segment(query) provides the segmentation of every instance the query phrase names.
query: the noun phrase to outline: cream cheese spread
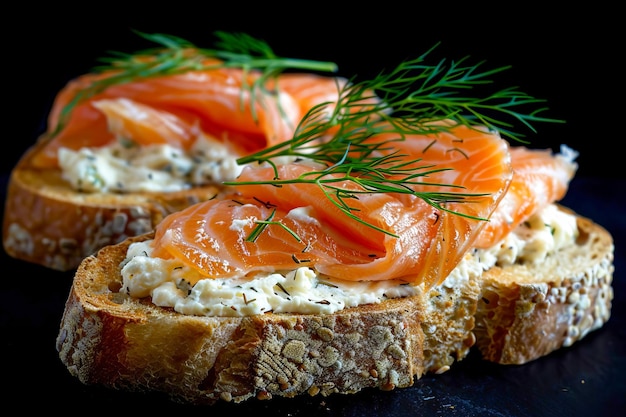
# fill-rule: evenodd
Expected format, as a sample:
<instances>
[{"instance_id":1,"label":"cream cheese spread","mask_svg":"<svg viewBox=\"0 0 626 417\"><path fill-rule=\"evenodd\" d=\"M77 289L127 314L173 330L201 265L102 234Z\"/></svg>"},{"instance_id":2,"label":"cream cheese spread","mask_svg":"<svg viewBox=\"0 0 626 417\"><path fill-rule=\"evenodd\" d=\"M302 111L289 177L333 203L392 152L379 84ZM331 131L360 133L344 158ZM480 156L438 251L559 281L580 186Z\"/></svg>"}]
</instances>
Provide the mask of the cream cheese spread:
<instances>
[{"instance_id":1,"label":"cream cheese spread","mask_svg":"<svg viewBox=\"0 0 626 417\"><path fill-rule=\"evenodd\" d=\"M62 147L57 154L63 177L74 189L84 192L173 192L188 189L195 186L220 183L233 180L240 174L243 167L237 164L237 158L229 148L221 142L209 136L201 135L187 152L167 144L158 144L139 146L120 140L110 145L96 148L83 148L77 151Z\"/></svg>"},{"instance_id":2,"label":"cream cheese spread","mask_svg":"<svg viewBox=\"0 0 626 417\"><path fill-rule=\"evenodd\" d=\"M170 307L181 314L213 316L245 316L268 312L325 314L364 304L377 303L389 298L404 297L419 293L421 288L396 281L358 282L336 280L317 275L313 269L301 267L294 270L260 274L242 279L202 279L196 271L175 260L165 260L151 257L150 241L131 244L122 266L123 285L122 290L134 298L151 297L154 304L163 307ZM488 249L476 249L468 253L441 285L455 285L496 265L502 266L519 262L540 263L546 256L574 243L577 236L576 217L559 210L556 205L550 205L535 215L509 235L500 243ZM306 208L302 208L293 215L308 216Z\"/></svg>"}]
</instances>

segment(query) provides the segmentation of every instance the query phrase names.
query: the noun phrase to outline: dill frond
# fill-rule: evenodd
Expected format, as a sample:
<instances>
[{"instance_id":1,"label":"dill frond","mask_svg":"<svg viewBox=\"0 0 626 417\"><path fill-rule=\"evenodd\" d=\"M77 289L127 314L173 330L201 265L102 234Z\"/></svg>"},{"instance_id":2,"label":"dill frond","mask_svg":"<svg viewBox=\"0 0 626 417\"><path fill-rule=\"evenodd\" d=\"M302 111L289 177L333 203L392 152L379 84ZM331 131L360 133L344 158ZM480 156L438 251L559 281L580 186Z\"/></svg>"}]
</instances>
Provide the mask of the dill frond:
<instances>
[{"instance_id":1,"label":"dill frond","mask_svg":"<svg viewBox=\"0 0 626 417\"><path fill-rule=\"evenodd\" d=\"M547 108L543 107L526 112L525 108L536 106L544 101L512 88L502 89L482 97L474 97L467 94L479 86L493 83L491 77L510 68L506 66L483 71L484 61L474 65L468 64L468 57L450 62L442 60L433 65L426 64L425 59L438 44L416 59L404 61L388 73L382 72L371 80L359 81L355 78L338 90L338 102L322 103L312 108L300 122L292 139L258 151L239 159L238 164L267 163L273 167L276 176L271 180L248 182L231 181L227 185L270 184L276 186L292 183L315 184L323 190L325 196L345 214L355 220L365 222L354 214L350 201L365 193L398 193L415 195L434 207L446 212L445 203L470 201L483 194L462 193L462 187L449 184L425 184L420 179L442 169L436 167L420 164L420 159L407 160L407 156L394 152L394 142L405 140L406 135L426 135L450 130L461 125L474 129L483 126L512 140L525 143L524 135L515 131L514 127L520 124L535 132L533 124L539 122L563 123L564 121L541 116ZM293 179L280 179L274 160L279 157L290 157L314 160L327 168L309 172ZM428 185L459 188L459 192L430 192L416 191L414 185ZM336 185L347 181L360 186L347 188ZM387 134L388 139L377 141L370 140L380 134ZM384 233L392 234L371 224L365 224Z\"/></svg>"}]
</instances>

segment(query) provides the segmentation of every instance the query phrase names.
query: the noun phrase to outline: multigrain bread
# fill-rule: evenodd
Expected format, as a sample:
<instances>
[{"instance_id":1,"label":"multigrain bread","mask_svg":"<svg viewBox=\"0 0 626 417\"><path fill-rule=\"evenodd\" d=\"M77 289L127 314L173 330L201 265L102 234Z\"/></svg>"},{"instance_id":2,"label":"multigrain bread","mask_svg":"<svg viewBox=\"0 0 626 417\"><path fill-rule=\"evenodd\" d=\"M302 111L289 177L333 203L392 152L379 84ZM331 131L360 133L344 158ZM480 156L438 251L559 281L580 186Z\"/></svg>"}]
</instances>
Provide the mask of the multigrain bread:
<instances>
[{"instance_id":1,"label":"multigrain bread","mask_svg":"<svg viewBox=\"0 0 626 417\"><path fill-rule=\"evenodd\" d=\"M107 247L85 260L79 267L67 304L57 343L61 359L71 373L87 384L97 383L117 388L134 389L153 389L170 393L174 398L197 403L212 403L220 399L238 402L254 397L265 399L278 395L291 397L305 392L311 394L349 393L375 386L385 389L411 386L414 375L424 373L423 338L419 319L425 313L422 299L399 299L378 305L368 305L325 316L298 314L266 314L239 318L187 316L154 306L147 300L134 300L117 292L121 286L120 263L131 240L112 247Z\"/></svg>"},{"instance_id":2,"label":"multigrain bread","mask_svg":"<svg viewBox=\"0 0 626 417\"><path fill-rule=\"evenodd\" d=\"M348 394L371 388L386 390L408 387L425 374L446 372L455 362L465 358L474 345L487 360L502 363L524 363L571 344L602 325L609 319L612 299L613 243L609 232L587 219L578 216L580 237L575 245L551 256L546 269L521 264L494 268L483 274L468 275L467 279L448 281L410 297L387 300L327 314L266 314L243 317L201 317L184 315L153 305L149 298L133 299L119 291L122 286L120 265L131 242L152 238L151 232L102 249L82 262L77 270L64 312L57 341L60 358L70 372L82 382L132 391L157 391L167 394L175 401L196 404L212 404L220 400L239 402L253 398L264 400L279 396Z\"/></svg>"},{"instance_id":3,"label":"multigrain bread","mask_svg":"<svg viewBox=\"0 0 626 417\"><path fill-rule=\"evenodd\" d=\"M475 333L477 341L476 345L484 359L503 364L522 364L548 354L562 347L567 347L586 336L590 332L603 326L610 317L613 297L614 243L612 237L605 229L586 218L577 216L579 234L575 245L555 256L549 256L540 264L517 264L502 268L496 266L486 271L481 278L481 294L477 305Z\"/></svg>"},{"instance_id":4,"label":"multigrain bread","mask_svg":"<svg viewBox=\"0 0 626 417\"><path fill-rule=\"evenodd\" d=\"M387 390L411 386L415 378L429 371L446 370L454 359L464 357L472 343L473 312L476 304L477 286L475 282L445 290L434 295L422 293L406 298L392 299L379 304L369 304L326 315L302 314L266 314L236 318L187 316L152 305L148 299L136 300L118 292L121 286L120 265L129 244L140 237L101 250L80 264L68 299L57 342L60 357L71 373L84 383L133 390L155 390L167 393L177 400L199 404L211 404L218 400L240 402L249 398L268 399L274 396L292 397L304 393L312 395L349 394L371 387ZM424 328L437 330L425 335Z\"/></svg>"},{"instance_id":5,"label":"multigrain bread","mask_svg":"<svg viewBox=\"0 0 626 417\"><path fill-rule=\"evenodd\" d=\"M168 214L182 209L194 203L213 198L219 191L217 187L211 185L199 186L175 192L87 193L77 191L63 178L61 168L40 169L32 166L31 159L47 143L42 140L29 149L22 157L11 172L7 187L3 225L3 243L6 253L15 258L61 271L74 270L83 259L105 245L118 243L126 238L149 232Z\"/></svg>"}]
</instances>

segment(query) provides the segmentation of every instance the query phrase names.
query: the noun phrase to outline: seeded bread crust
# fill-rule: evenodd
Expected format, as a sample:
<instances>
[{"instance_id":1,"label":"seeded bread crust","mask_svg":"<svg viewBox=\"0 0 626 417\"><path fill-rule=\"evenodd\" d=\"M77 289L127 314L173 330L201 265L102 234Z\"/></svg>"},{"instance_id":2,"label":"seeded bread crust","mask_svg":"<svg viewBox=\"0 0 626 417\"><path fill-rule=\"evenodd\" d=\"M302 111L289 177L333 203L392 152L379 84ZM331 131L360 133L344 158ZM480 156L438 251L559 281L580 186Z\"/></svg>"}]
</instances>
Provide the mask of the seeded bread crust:
<instances>
[{"instance_id":1,"label":"seeded bread crust","mask_svg":"<svg viewBox=\"0 0 626 417\"><path fill-rule=\"evenodd\" d=\"M149 300L136 300L117 292L121 286L120 264L130 243L152 237L151 233L102 249L82 262L77 271L66 305L57 340L57 348L61 360L72 374L85 384L97 384L132 391L156 390L169 394L174 401L196 404L212 404L220 400L239 402L252 398L267 399L277 396L348 394L372 387L387 390L409 387L426 372L446 371L453 362L466 356L473 341L472 331L478 284L471 280L459 287L436 293L421 293L408 298L389 300L325 315L271 313L243 318L186 316L151 304ZM425 307L432 302L442 307L438 314L429 314ZM425 341L424 328L437 329ZM458 329L454 329L448 322L461 323ZM473 304L460 309L458 305Z\"/></svg>"},{"instance_id":2,"label":"seeded bread crust","mask_svg":"<svg viewBox=\"0 0 626 417\"><path fill-rule=\"evenodd\" d=\"M476 345L484 359L501 364L522 364L546 355L563 347L568 347L594 330L601 328L610 318L613 297L614 245L612 237L605 229L586 218L577 216L579 236L575 246L562 251L555 256L551 256L539 265L520 264L503 268L495 267L485 272L481 279L481 294L478 302L474 332L477 340Z\"/></svg>"},{"instance_id":3,"label":"seeded bread crust","mask_svg":"<svg viewBox=\"0 0 626 417\"><path fill-rule=\"evenodd\" d=\"M40 142L26 152L12 171L8 184L3 223L3 243L6 253L14 258L41 265L55 270L66 271L76 269L82 259L104 246L121 242L126 238L150 232L168 214L182 209L196 202L213 198L220 190L213 186L198 187L175 193L132 193L124 194L102 193L83 193L75 191L61 176L61 171L57 169L35 169L28 163L44 142Z\"/></svg>"}]
</instances>

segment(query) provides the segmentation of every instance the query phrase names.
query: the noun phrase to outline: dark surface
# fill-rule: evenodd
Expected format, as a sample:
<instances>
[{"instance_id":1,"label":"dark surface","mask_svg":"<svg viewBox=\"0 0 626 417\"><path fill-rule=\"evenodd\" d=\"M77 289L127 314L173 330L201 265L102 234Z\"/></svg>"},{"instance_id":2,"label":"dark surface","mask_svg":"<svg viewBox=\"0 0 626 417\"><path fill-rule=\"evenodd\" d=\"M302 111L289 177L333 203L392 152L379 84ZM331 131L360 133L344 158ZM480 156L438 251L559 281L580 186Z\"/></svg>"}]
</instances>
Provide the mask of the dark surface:
<instances>
[{"instance_id":1,"label":"dark surface","mask_svg":"<svg viewBox=\"0 0 626 417\"><path fill-rule=\"evenodd\" d=\"M580 151L580 169L563 203L606 227L614 235L616 246L615 298L610 322L577 344L523 366L499 366L483 362L474 353L443 375L422 377L412 388L387 392L367 390L355 395L275 400L242 404L219 404L207 410L175 404L160 395L123 393L79 384L62 365L55 350L55 338L73 274L59 273L8 258L2 250L0 259L4 281L0 289L0 352L3 386L0 398L25 410L46 410L76 414L116 413L131 409L147 413L186 412L255 414L259 412L276 416L373 416L612 416L626 409L626 284L625 266L626 212L622 153L614 149L622 138L621 106L610 105L623 97L618 79L616 59L623 47L617 45L619 24L612 22L621 14L596 2L592 8L547 11L524 3L524 9L508 3L505 9L456 9L446 5L411 13L387 3L366 15L311 3L305 12L239 9L230 12L172 7L161 9L150 6L138 13L109 4L94 10L67 10L56 3L35 9L42 20L31 21L33 11L23 2L8 10L5 19L17 23L5 40L5 73L10 74L3 94L9 109L3 120L5 146L1 157L2 197L8 171L42 131L52 98L68 80L87 71L109 50L131 52L144 45L130 30L176 34L205 47L213 30L244 31L268 41L279 55L338 62L342 75L372 76L397 64L402 59L415 57L442 40L437 58L459 59L467 54L492 66L513 65L500 86L515 86L538 97L547 99L551 117L567 120L565 125L539 125L531 146L556 148L563 142Z\"/></svg>"}]
</instances>

